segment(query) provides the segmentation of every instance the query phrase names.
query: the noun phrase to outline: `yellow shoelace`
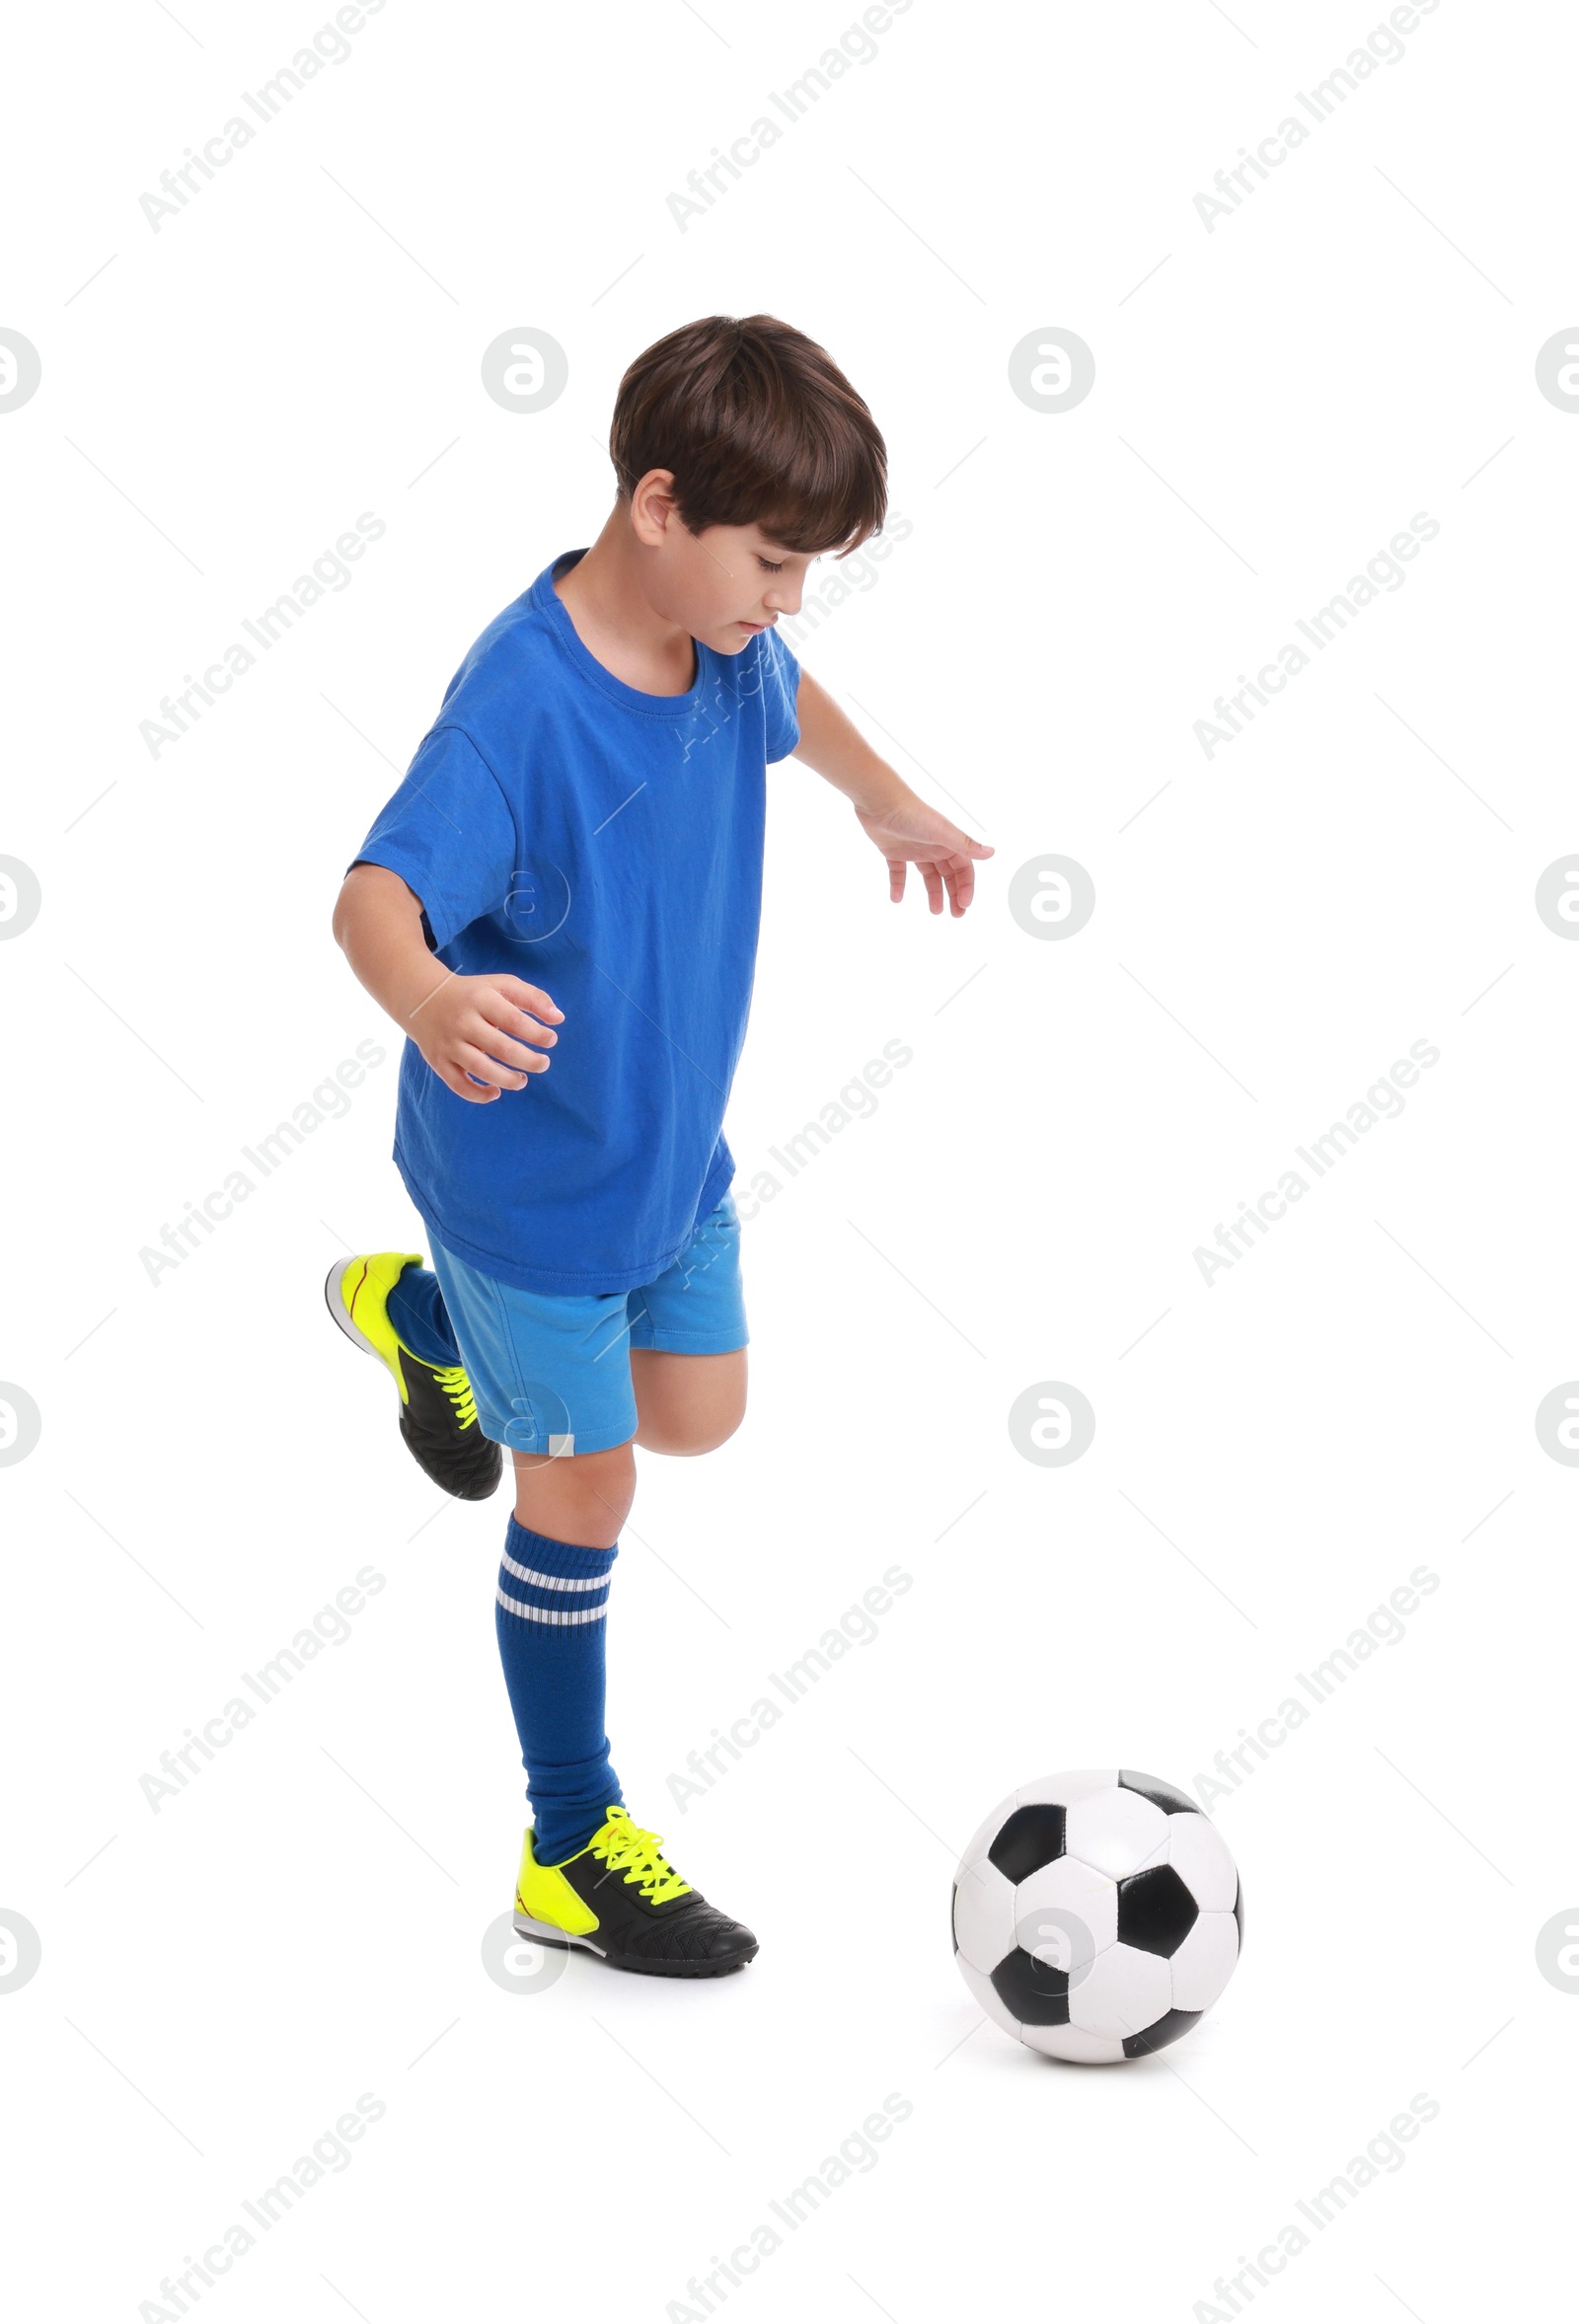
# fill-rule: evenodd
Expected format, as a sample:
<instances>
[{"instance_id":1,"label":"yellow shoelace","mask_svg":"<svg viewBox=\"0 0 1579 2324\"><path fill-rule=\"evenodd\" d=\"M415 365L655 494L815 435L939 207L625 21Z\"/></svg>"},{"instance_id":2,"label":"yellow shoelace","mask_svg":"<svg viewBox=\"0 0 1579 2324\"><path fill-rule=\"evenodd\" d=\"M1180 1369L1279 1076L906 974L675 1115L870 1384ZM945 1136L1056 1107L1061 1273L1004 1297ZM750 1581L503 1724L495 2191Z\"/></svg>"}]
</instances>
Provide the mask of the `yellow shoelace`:
<instances>
[{"instance_id":1,"label":"yellow shoelace","mask_svg":"<svg viewBox=\"0 0 1579 2324\"><path fill-rule=\"evenodd\" d=\"M478 1413L474 1395L467 1374L462 1366L433 1369L433 1376L454 1404L462 1429L477 1423Z\"/></svg>"},{"instance_id":2,"label":"yellow shoelace","mask_svg":"<svg viewBox=\"0 0 1579 2324\"><path fill-rule=\"evenodd\" d=\"M661 1904L690 1891L690 1886L662 1856L658 1835L636 1826L624 1808L612 1811L603 1830L591 1843L593 1853L609 1864L611 1870L622 1872L627 1884L637 1883L645 1902Z\"/></svg>"}]
</instances>

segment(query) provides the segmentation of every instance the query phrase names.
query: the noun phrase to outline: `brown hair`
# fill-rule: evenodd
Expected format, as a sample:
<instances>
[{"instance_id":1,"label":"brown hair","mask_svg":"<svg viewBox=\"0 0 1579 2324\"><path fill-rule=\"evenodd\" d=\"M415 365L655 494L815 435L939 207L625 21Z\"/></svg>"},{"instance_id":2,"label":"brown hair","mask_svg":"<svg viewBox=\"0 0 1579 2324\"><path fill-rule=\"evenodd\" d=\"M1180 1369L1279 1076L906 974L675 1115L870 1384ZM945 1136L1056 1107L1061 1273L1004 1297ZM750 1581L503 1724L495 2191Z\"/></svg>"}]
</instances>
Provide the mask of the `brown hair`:
<instances>
[{"instance_id":1,"label":"brown hair","mask_svg":"<svg viewBox=\"0 0 1579 2324\"><path fill-rule=\"evenodd\" d=\"M672 471L679 514L694 534L714 524L756 524L773 540L802 555L854 550L881 526L886 509L886 449L867 407L823 349L801 333L768 314L707 317L679 328L638 355L621 380L610 434L610 452L623 498L652 468Z\"/></svg>"}]
</instances>

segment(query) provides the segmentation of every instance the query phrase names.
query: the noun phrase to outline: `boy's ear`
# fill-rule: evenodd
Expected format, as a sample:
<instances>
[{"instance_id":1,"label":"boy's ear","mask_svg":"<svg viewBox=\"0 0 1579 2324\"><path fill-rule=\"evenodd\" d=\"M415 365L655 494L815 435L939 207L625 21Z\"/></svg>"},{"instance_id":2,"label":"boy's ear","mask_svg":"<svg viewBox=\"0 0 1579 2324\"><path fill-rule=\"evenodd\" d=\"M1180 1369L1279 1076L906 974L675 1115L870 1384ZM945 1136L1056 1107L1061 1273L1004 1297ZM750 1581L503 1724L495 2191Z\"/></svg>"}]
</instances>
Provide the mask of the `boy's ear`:
<instances>
[{"instance_id":1,"label":"boy's ear","mask_svg":"<svg viewBox=\"0 0 1579 2324\"><path fill-rule=\"evenodd\" d=\"M630 499L630 516L633 527L644 546L656 547L673 521L678 521L673 472L653 469L638 481Z\"/></svg>"}]
</instances>

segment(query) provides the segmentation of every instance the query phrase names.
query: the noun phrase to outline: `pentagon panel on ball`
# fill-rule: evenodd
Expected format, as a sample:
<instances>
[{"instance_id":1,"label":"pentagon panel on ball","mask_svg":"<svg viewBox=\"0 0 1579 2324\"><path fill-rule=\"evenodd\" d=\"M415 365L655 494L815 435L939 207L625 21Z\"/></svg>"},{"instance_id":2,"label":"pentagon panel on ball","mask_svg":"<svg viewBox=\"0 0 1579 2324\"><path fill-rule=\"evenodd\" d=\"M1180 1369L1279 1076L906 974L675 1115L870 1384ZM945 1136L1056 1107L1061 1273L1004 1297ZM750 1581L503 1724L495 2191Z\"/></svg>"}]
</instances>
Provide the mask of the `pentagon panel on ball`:
<instances>
[{"instance_id":1,"label":"pentagon panel on ball","mask_svg":"<svg viewBox=\"0 0 1579 2324\"><path fill-rule=\"evenodd\" d=\"M1158 1777L1126 1769L1065 1771L1029 1782L1001 1801L976 1830L956 1870L950 1907L954 1959L973 1996L993 2022L1028 2049L1073 2063L1114 2063L1149 2055L1179 2039L1221 1995L1238 1962L1242 1930L1242 1895L1234 1859L1216 1828L1187 1794Z\"/></svg>"}]
</instances>

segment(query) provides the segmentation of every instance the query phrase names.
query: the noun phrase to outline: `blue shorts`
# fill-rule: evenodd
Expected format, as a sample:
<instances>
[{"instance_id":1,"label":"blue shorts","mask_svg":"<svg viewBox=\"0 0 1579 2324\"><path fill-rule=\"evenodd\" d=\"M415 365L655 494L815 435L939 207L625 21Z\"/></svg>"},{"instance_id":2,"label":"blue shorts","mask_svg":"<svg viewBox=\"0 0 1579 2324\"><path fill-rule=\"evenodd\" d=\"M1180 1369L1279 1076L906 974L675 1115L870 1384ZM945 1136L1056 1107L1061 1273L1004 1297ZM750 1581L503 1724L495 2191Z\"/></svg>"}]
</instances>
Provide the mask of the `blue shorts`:
<instances>
[{"instance_id":1,"label":"blue shorts","mask_svg":"<svg viewBox=\"0 0 1579 2324\"><path fill-rule=\"evenodd\" d=\"M639 1423L628 1352L633 1347L701 1354L730 1353L748 1344L739 1258L740 1225L732 1194L727 1191L674 1263L650 1284L609 1295L533 1293L489 1277L434 1243L432 1263L486 1436L516 1452L572 1455L610 1450L632 1439Z\"/></svg>"}]
</instances>

